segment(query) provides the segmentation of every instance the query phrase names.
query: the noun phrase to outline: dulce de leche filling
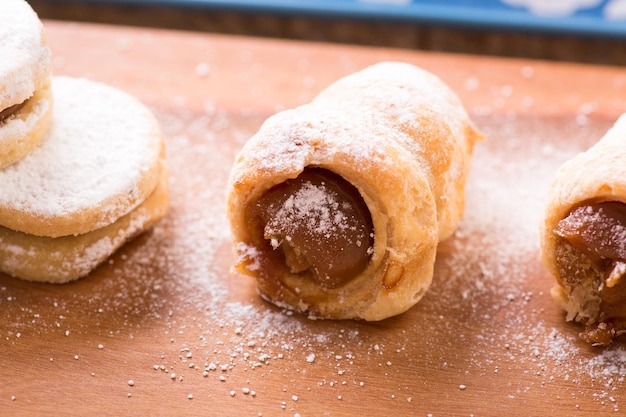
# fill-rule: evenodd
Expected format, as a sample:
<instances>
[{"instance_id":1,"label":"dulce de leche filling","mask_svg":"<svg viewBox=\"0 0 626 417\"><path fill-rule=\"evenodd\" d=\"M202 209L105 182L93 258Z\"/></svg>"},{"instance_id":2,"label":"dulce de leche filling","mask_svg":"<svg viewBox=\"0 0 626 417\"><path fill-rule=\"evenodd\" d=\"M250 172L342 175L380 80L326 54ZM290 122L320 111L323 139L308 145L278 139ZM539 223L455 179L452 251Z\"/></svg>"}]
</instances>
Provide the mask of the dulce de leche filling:
<instances>
[{"instance_id":1,"label":"dulce de leche filling","mask_svg":"<svg viewBox=\"0 0 626 417\"><path fill-rule=\"evenodd\" d=\"M588 342L599 345L606 345L617 335L625 331L626 317L626 254L626 204L612 201L584 204L574 209L558 223L555 234L564 239L557 251L557 261L565 287L574 295L581 297L583 293L588 300L578 300L581 306L588 310L586 319L587 329L582 336Z\"/></svg>"},{"instance_id":2,"label":"dulce de leche filling","mask_svg":"<svg viewBox=\"0 0 626 417\"><path fill-rule=\"evenodd\" d=\"M0 123L2 123L7 119L13 115L19 112L20 110L25 104L28 100L27 100L23 102L15 105L9 106L9 107L2 110L0 110Z\"/></svg>"},{"instance_id":3,"label":"dulce de leche filling","mask_svg":"<svg viewBox=\"0 0 626 417\"><path fill-rule=\"evenodd\" d=\"M260 220L263 236L270 244L275 254L282 254L285 263L291 273L308 275L322 288L331 289L343 286L361 273L367 266L370 260L373 243L373 226L371 216L366 204L356 188L340 176L322 168L306 168L297 178L288 180L273 187L261 196L254 207L255 214Z\"/></svg>"}]
</instances>

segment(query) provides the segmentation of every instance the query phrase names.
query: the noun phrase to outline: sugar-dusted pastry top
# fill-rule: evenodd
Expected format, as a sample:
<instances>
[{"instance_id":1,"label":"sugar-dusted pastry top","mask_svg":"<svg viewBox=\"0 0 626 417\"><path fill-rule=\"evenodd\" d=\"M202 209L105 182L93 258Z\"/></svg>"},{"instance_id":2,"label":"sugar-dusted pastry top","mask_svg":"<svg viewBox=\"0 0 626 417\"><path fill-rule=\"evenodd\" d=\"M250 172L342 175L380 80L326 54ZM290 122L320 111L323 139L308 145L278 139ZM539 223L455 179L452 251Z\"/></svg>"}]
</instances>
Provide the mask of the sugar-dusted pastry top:
<instances>
[{"instance_id":1,"label":"sugar-dusted pastry top","mask_svg":"<svg viewBox=\"0 0 626 417\"><path fill-rule=\"evenodd\" d=\"M263 142L252 140L245 144L241 154L247 154L245 164L261 171L286 172L300 166L305 159L311 165L332 155L340 148L346 149L356 164L394 169L395 162L386 155L381 155L374 142L363 139L354 141L353 134L364 128L364 122L373 135L382 135L390 142L395 142L416 158L427 176L436 199L440 240L451 236L463 212L464 198L464 182L456 179L466 176L469 170L469 159L475 142L482 140L482 135L475 130L473 124L458 97L439 77L421 68L402 62L381 62L338 80L322 91L311 103L273 115L266 122L260 131L269 139ZM322 147L304 140L299 144L296 139L317 136L334 138ZM251 168L233 169L233 175L250 175ZM375 117L363 117L362 112L374 114ZM441 141L440 137L450 137L454 140ZM386 120L384 124L378 123L379 119Z\"/></svg>"},{"instance_id":2,"label":"sugar-dusted pastry top","mask_svg":"<svg viewBox=\"0 0 626 417\"><path fill-rule=\"evenodd\" d=\"M47 44L43 25L36 14L25 0L1 0L0 5L0 111L14 105L18 105L28 99L37 90L48 83L51 63L51 52Z\"/></svg>"},{"instance_id":3,"label":"sugar-dusted pastry top","mask_svg":"<svg viewBox=\"0 0 626 417\"><path fill-rule=\"evenodd\" d=\"M153 191L158 180L158 161L162 146L159 127L152 113L134 97L112 87L84 79L54 77L53 84L55 109L50 129L40 145L19 161L0 171L0 226L35 235L52 237L84 233L110 224L136 207Z\"/></svg>"},{"instance_id":4,"label":"sugar-dusted pastry top","mask_svg":"<svg viewBox=\"0 0 626 417\"><path fill-rule=\"evenodd\" d=\"M323 90L312 102L276 114L267 119L256 134L245 143L236 159L230 174L227 206L233 239L237 271L256 277L260 295L277 305L325 318L379 320L404 312L420 299L431 284L438 242L453 233L463 213L465 187L473 144L482 137L476 130L458 98L438 77L410 64L398 62L382 62L342 78Z\"/></svg>"}]
</instances>

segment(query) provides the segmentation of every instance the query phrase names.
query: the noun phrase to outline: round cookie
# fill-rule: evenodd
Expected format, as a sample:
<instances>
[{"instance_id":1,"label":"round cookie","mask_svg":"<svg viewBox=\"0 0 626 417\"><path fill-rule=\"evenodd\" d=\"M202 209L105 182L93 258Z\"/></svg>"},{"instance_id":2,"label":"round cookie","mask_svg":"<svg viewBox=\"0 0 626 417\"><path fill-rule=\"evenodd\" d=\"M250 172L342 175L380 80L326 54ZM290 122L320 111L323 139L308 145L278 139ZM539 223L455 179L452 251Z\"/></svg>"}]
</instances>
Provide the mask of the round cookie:
<instances>
[{"instance_id":1,"label":"round cookie","mask_svg":"<svg viewBox=\"0 0 626 417\"><path fill-rule=\"evenodd\" d=\"M131 95L109 86L84 79L65 77L53 77L52 88L55 99L55 109L50 127L40 145L23 158L0 171L0 226L35 236L57 237L82 234L110 225L142 203L154 190L159 179L159 160L163 151L163 144L158 124L150 110Z\"/></svg>"},{"instance_id":2,"label":"round cookie","mask_svg":"<svg viewBox=\"0 0 626 417\"><path fill-rule=\"evenodd\" d=\"M25 0L3 0L0 4L0 169L22 158L40 142L50 122L52 103L50 88L51 52L48 46L43 25L36 14Z\"/></svg>"},{"instance_id":3,"label":"round cookie","mask_svg":"<svg viewBox=\"0 0 626 417\"><path fill-rule=\"evenodd\" d=\"M167 213L169 202L168 173L163 165L156 189L136 208L110 225L78 236L66 236L55 238L35 236L0 227L0 271L19 278L31 281L58 283L66 283L85 276L105 260L126 242L151 227Z\"/></svg>"}]
</instances>

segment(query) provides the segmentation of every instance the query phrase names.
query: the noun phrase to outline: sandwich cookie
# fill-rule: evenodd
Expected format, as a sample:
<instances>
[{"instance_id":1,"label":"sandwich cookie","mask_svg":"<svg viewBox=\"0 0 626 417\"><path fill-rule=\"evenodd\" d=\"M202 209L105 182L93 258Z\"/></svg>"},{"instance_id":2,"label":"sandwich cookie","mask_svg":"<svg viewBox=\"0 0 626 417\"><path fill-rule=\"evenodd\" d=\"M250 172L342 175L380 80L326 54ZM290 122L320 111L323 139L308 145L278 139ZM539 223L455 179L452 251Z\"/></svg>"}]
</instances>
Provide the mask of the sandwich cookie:
<instances>
[{"instance_id":1,"label":"sandwich cookie","mask_svg":"<svg viewBox=\"0 0 626 417\"><path fill-rule=\"evenodd\" d=\"M50 123L51 113L53 105L50 86L51 68L51 52L48 46L43 25L36 14L25 0L3 0L0 4L0 169L24 157L40 142Z\"/></svg>"},{"instance_id":2,"label":"sandwich cookie","mask_svg":"<svg viewBox=\"0 0 626 417\"><path fill-rule=\"evenodd\" d=\"M84 276L129 239L149 227L166 214L168 205L167 191L168 181L164 161L164 145L158 124L151 111L133 97L112 87L84 79L64 77L53 77L55 110L50 128L40 145L25 157L0 171L0 257L0 271L28 280L52 282L67 282Z\"/></svg>"}]
</instances>

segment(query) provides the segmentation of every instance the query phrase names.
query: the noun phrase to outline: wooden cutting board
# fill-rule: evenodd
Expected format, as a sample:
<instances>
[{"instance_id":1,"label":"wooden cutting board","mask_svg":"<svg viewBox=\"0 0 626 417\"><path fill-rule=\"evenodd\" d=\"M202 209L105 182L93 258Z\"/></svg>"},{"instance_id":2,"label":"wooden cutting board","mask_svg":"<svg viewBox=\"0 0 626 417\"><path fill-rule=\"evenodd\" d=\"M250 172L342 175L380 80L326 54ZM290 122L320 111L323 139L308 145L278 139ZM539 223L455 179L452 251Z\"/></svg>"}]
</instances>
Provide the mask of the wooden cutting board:
<instances>
[{"instance_id":1,"label":"wooden cutting board","mask_svg":"<svg viewBox=\"0 0 626 417\"><path fill-rule=\"evenodd\" d=\"M87 278L68 285L34 284L0 275L0 416L76 415L399 416L471 416L616 415L626 410L626 350L622 342L605 349L590 348L577 339L578 327L567 323L548 294L553 282L539 261L538 228L548 183L562 162L593 144L626 108L626 69L602 67L240 37L44 21L54 56L54 74L85 77L116 86L142 99L157 115L166 139L172 191L170 213L156 228L127 245ZM236 152L270 114L306 102L336 78L383 59L409 61L437 74L455 90L488 140L476 146L464 220L455 236L439 247L434 283L423 300L404 315L376 323L313 320L284 312L260 300L250 278L229 274L232 258L224 204L225 183Z\"/></svg>"}]
</instances>

